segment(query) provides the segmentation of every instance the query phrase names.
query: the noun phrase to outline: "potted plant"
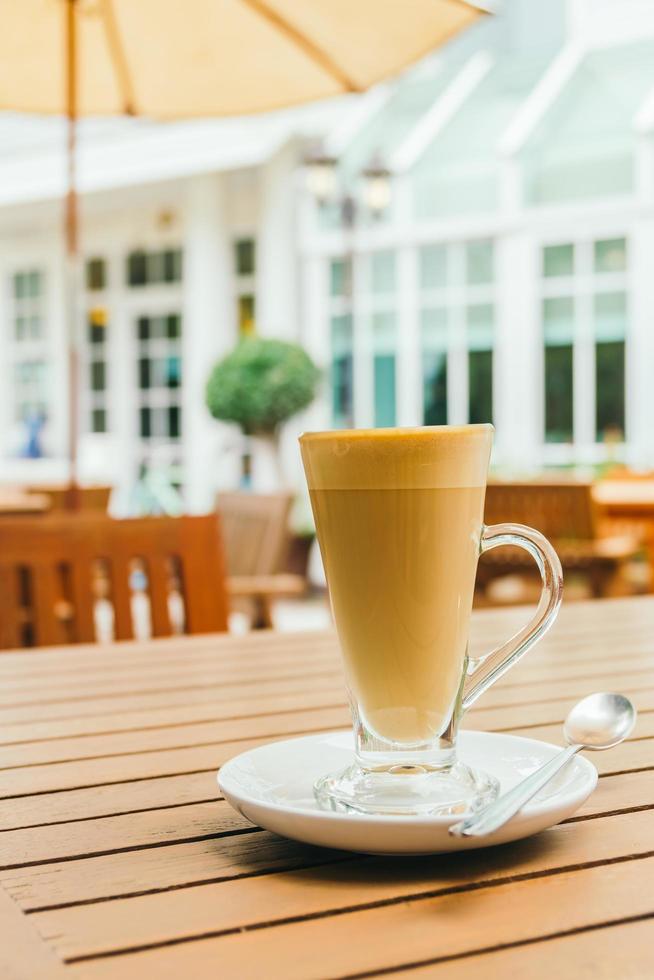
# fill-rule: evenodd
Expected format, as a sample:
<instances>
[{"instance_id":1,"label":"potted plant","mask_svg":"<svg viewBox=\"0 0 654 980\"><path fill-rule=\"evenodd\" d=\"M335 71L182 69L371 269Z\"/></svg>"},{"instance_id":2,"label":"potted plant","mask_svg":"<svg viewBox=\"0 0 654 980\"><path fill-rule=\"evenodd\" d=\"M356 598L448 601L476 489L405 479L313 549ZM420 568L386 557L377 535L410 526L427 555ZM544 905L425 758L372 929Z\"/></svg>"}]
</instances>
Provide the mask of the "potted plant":
<instances>
[{"instance_id":1,"label":"potted plant","mask_svg":"<svg viewBox=\"0 0 654 980\"><path fill-rule=\"evenodd\" d=\"M320 372L307 353L299 345L279 340L256 337L244 337L229 354L215 365L208 380L206 391L206 403L212 416L221 420L238 424L249 442L254 458L254 467L261 475L254 481L258 489L272 489L282 484L278 447L280 426L287 420L309 405L314 400Z\"/></svg>"}]
</instances>

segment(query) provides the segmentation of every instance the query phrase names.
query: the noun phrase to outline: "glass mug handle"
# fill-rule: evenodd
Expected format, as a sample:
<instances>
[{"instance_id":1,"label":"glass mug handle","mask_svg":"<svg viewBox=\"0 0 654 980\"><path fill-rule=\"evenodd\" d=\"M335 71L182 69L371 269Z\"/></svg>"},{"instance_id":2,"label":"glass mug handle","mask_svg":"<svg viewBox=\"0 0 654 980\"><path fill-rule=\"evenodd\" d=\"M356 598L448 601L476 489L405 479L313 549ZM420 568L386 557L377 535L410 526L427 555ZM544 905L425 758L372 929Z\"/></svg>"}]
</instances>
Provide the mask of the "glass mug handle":
<instances>
[{"instance_id":1,"label":"glass mug handle","mask_svg":"<svg viewBox=\"0 0 654 980\"><path fill-rule=\"evenodd\" d=\"M541 533L529 527L517 524L504 523L496 525L483 527L480 543L480 554L495 548L508 545L521 548L528 552L537 564L542 579L542 589L538 607L532 620L498 648L487 654L469 661L462 697L462 711L466 711L483 693L516 663L546 632L554 622L561 603L563 587L563 577L560 561L553 547Z\"/></svg>"}]
</instances>

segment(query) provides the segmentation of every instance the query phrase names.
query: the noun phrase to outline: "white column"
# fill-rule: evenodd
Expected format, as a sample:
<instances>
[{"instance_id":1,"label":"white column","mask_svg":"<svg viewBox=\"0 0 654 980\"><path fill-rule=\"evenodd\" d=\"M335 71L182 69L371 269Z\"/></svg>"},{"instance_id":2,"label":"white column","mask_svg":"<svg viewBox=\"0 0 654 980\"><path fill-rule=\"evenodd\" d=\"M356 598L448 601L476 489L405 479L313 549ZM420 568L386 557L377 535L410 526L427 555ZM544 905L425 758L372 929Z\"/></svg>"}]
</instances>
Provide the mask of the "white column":
<instances>
[{"instance_id":1,"label":"white column","mask_svg":"<svg viewBox=\"0 0 654 980\"><path fill-rule=\"evenodd\" d=\"M49 416L47 424L48 444L48 454L61 460L68 460L69 426L70 401L69 396L69 370L70 326L68 319L65 289L66 285L66 256L63 242L53 238L51 257L45 265L46 287L46 304L43 312L51 360L49 368ZM76 328L79 342L81 340L83 325L83 307L78 296L76 300ZM82 378L78 373L78 384L82 384ZM66 479L70 467L66 466Z\"/></svg>"},{"instance_id":2,"label":"white column","mask_svg":"<svg viewBox=\"0 0 654 980\"><path fill-rule=\"evenodd\" d=\"M229 247L224 211L224 194L222 180L218 175L203 175L190 180L186 188L184 246L183 353L183 382L182 405L186 508L192 513L212 509L216 488L236 485L240 466L238 433L233 427L221 424L211 418L205 404L205 386L212 365L233 346L236 339L236 329Z\"/></svg>"},{"instance_id":3,"label":"white column","mask_svg":"<svg viewBox=\"0 0 654 980\"><path fill-rule=\"evenodd\" d=\"M652 367L654 363L654 332L652 328L652 316L654 309L654 278L652 274L652 256L654 252L654 219L648 215L639 219L636 223L629 241L629 314L626 344L626 425L630 462L638 467L651 468L654 464L654 387L652 379Z\"/></svg>"},{"instance_id":4,"label":"white column","mask_svg":"<svg viewBox=\"0 0 654 980\"><path fill-rule=\"evenodd\" d=\"M260 170L260 208L257 238L257 329L259 334L292 340L298 336L299 285L297 275L298 262L295 212L297 200L296 189L298 151L296 142L291 142L274 155Z\"/></svg>"},{"instance_id":5,"label":"white column","mask_svg":"<svg viewBox=\"0 0 654 980\"><path fill-rule=\"evenodd\" d=\"M9 479L9 467L7 458L13 449L12 440L13 416L13 365L7 356L10 346L13 327L10 317L10 290L8 261L10 252L10 239L3 239L0 243L0 344L4 352L0 362L0 482Z\"/></svg>"},{"instance_id":6,"label":"white column","mask_svg":"<svg viewBox=\"0 0 654 980\"><path fill-rule=\"evenodd\" d=\"M537 250L532 239L520 232L503 235L496 240L496 261L497 291L493 382L496 434L495 460L502 465L520 470L526 470L538 464L542 440L543 402L542 363L542 336L537 285L538 281Z\"/></svg>"},{"instance_id":7,"label":"white column","mask_svg":"<svg viewBox=\"0 0 654 980\"><path fill-rule=\"evenodd\" d=\"M117 515L128 514L138 476L139 451L138 398L138 376L136 358L136 331L135 316L130 306L130 296L125 284L125 265L128 248L126 241L122 240L107 253L109 290L108 300L109 315L108 338L109 383L108 400L111 438L119 462L115 468L116 490L112 499L112 505Z\"/></svg>"},{"instance_id":8,"label":"white column","mask_svg":"<svg viewBox=\"0 0 654 980\"><path fill-rule=\"evenodd\" d=\"M423 403L419 309L418 256L417 248L409 245L398 250L397 289L397 422L398 426L413 426L422 424Z\"/></svg>"}]
</instances>

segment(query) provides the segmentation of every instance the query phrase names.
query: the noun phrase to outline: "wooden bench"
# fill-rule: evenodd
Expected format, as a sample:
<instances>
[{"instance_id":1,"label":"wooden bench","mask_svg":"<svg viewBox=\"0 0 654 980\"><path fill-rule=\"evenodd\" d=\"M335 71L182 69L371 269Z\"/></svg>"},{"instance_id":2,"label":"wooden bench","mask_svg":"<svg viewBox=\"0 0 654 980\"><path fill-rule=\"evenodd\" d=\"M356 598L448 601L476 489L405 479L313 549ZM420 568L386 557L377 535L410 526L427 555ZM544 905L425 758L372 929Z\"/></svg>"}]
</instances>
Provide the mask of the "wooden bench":
<instances>
[{"instance_id":1,"label":"wooden bench","mask_svg":"<svg viewBox=\"0 0 654 980\"><path fill-rule=\"evenodd\" d=\"M513 483L491 482L486 489L485 524L512 522L526 524L539 530L552 542L560 557L564 572L577 571L585 574L594 597L613 595L625 564L642 550L642 540L638 535L619 534L603 534L593 495L593 484L578 482L543 482ZM494 550L481 557L477 579L478 585L485 589L494 579L507 574L537 573L529 556L522 550L508 547Z\"/></svg>"}]
</instances>

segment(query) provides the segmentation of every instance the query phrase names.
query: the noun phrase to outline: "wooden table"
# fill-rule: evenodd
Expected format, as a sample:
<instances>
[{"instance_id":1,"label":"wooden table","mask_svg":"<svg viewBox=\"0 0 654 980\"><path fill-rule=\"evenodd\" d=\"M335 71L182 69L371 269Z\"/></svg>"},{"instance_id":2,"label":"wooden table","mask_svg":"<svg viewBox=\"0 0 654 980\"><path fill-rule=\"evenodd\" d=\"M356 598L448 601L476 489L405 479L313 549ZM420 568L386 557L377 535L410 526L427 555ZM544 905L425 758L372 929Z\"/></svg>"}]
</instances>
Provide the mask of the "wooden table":
<instances>
[{"instance_id":1,"label":"wooden table","mask_svg":"<svg viewBox=\"0 0 654 980\"><path fill-rule=\"evenodd\" d=\"M251 826L218 797L214 770L229 757L263 741L348 724L334 638L329 634L213 637L133 643L111 648L71 648L0 656L0 883L0 977L101 979L314 978L386 975L453 980L507 976L523 978L644 978L654 976L654 598L574 604L564 610L553 633L481 701L466 721L473 728L512 731L560 742L562 719L575 698L598 689L620 689L634 698L642 713L633 738L618 749L593 757L601 773L599 788L574 818L532 839L481 852L416 859L384 859L334 852L297 844ZM475 650L504 638L525 616L524 609L477 613L473 625Z\"/></svg>"},{"instance_id":2,"label":"wooden table","mask_svg":"<svg viewBox=\"0 0 654 980\"><path fill-rule=\"evenodd\" d=\"M654 594L654 479L643 478L630 480L610 479L597 482L593 488L593 496L601 516L609 519L613 526L628 533L636 534L647 544L649 564L649 592Z\"/></svg>"},{"instance_id":3,"label":"wooden table","mask_svg":"<svg viewBox=\"0 0 654 980\"><path fill-rule=\"evenodd\" d=\"M38 514L48 511L50 507L50 501L47 495L39 493L8 492L0 491L0 515Z\"/></svg>"}]
</instances>

